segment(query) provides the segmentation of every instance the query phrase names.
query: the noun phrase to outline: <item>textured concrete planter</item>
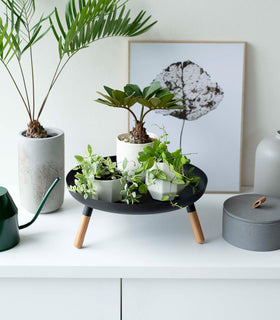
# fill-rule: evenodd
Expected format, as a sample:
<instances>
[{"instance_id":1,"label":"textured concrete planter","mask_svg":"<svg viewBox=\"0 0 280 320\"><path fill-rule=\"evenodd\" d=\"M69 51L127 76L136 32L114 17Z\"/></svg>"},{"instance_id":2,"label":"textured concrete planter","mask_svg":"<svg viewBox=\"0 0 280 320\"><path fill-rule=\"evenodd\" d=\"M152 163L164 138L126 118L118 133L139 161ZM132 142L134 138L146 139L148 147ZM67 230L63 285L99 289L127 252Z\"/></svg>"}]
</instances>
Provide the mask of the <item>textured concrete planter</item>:
<instances>
[{"instance_id":1,"label":"textured concrete planter","mask_svg":"<svg viewBox=\"0 0 280 320\"><path fill-rule=\"evenodd\" d=\"M148 190L150 194L153 199L161 201L162 197L167 195L168 196L171 194L178 194L184 189L184 185L172 184L172 182L168 181L164 181L156 179L153 184L149 185L148 180L148 171L146 174L146 183L148 186ZM175 178L174 174L165 163L156 163L149 171L150 171L157 168L163 171L171 180ZM170 199L170 201L174 199L173 195Z\"/></svg>"},{"instance_id":2,"label":"textured concrete planter","mask_svg":"<svg viewBox=\"0 0 280 320\"><path fill-rule=\"evenodd\" d=\"M126 157L128 161L127 170L130 171L136 168L139 163L137 162L139 152L142 151L145 146L151 146L153 145L153 141L148 143L142 144L135 144L123 141L122 139L128 137L128 133L124 133L119 135L116 140L116 151L118 167L122 170L123 169L122 164L123 161ZM157 135L156 135L152 133L148 133L149 137L153 139L158 139Z\"/></svg>"},{"instance_id":3,"label":"textured concrete planter","mask_svg":"<svg viewBox=\"0 0 280 320\"><path fill-rule=\"evenodd\" d=\"M61 180L58 184L55 190L49 197L44 206L42 212L47 213L55 211L60 208L63 203L64 197L64 132L55 128L46 128L48 134L48 138L38 139L24 137L25 131L20 131L18 138L18 153L19 179L20 199L24 208L31 212L35 213L44 195L56 177L61 177Z\"/></svg>"},{"instance_id":4,"label":"textured concrete planter","mask_svg":"<svg viewBox=\"0 0 280 320\"><path fill-rule=\"evenodd\" d=\"M121 197L120 193L122 189L122 186L119 178L115 180L96 180L94 181L94 185L96 189L96 195L94 195L93 199L100 200L110 202L115 202L120 201L122 197Z\"/></svg>"}]
</instances>

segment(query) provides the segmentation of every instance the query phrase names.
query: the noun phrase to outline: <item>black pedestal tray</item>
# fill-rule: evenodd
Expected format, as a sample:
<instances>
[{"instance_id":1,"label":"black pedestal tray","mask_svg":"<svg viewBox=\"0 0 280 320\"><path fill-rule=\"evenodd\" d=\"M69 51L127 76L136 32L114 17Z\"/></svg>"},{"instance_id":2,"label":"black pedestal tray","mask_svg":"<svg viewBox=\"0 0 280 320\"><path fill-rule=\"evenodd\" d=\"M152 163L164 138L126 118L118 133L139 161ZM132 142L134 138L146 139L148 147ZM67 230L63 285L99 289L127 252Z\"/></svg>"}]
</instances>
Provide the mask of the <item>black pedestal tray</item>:
<instances>
[{"instance_id":1,"label":"black pedestal tray","mask_svg":"<svg viewBox=\"0 0 280 320\"><path fill-rule=\"evenodd\" d=\"M88 225L93 209L120 214L131 214L135 215L144 214L152 214L168 212L180 209L180 207L186 207L188 212L195 238L198 243L204 243L204 237L194 203L204 194L207 183L207 176L203 171L192 165L185 168L195 167L193 174L200 177L200 182L194 194L191 187L186 187L174 201L178 205L172 206L169 201L164 202L153 200L149 194L143 195L139 203L131 205L121 202L117 202L113 203L99 200L90 199L86 199L81 195L70 191L70 194L78 201L84 205L84 208L81 220L74 244L77 248L81 248L84 240ZM66 180L68 187L74 185L75 175L78 171L72 170L67 175ZM116 157L111 157L114 162Z\"/></svg>"}]
</instances>

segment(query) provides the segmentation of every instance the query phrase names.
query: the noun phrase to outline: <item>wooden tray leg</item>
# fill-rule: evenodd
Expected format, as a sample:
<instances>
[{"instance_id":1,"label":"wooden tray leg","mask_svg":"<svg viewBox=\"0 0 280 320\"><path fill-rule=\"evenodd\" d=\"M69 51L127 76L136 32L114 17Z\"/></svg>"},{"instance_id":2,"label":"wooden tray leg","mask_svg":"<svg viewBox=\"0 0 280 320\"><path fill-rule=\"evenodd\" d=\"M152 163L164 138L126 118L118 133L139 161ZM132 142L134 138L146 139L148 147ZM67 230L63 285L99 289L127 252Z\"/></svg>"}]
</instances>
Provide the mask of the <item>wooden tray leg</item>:
<instances>
[{"instance_id":1,"label":"wooden tray leg","mask_svg":"<svg viewBox=\"0 0 280 320\"><path fill-rule=\"evenodd\" d=\"M187 209L188 213L192 228L195 238L197 243L201 244L204 243L204 237L200 222L197 214L196 209L194 204L192 204L187 207Z\"/></svg>"},{"instance_id":2,"label":"wooden tray leg","mask_svg":"<svg viewBox=\"0 0 280 320\"><path fill-rule=\"evenodd\" d=\"M86 206L85 206L83 210L83 213L80 222L79 226L74 243L74 246L79 249L82 248L84 240L87 230L88 226L92 213L93 209Z\"/></svg>"}]
</instances>

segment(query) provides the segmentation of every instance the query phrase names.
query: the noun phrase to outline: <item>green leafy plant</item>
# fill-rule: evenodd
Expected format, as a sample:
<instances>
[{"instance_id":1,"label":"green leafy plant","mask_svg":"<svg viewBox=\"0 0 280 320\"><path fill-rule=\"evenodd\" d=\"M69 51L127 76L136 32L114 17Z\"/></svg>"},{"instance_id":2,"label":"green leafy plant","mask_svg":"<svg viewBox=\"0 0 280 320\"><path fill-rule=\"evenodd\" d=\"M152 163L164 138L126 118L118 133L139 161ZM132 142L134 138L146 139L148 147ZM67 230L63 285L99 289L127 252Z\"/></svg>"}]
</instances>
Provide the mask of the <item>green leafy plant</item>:
<instances>
[{"instance_id":1,"label":"green leafy plant","mask_svg":"<svg viewBox=\"0 0 280 320\"><path fill-rule=\"evenodd\" d=\"M122 173L116 168L117 164L110 159L112 158L104 158L100 155L92 153L92 148L89 144L87 148L88 152L85 156L77 155L76 154L75 158L78 164L75 170L79 171L75 174L75 186L70 186L70 190L79 194L83 195L85 199L94 197L92 196L96 194L94 183L95 180L113 180L122 178Z\"/></svg>"},{"instance_id":2,"label":"green leafy plant","mask_svg":"<svg viewBox=\"0 0 280 320\"><path fill-rule=\"evenodd\" d=\"M0 18L0 61L8 72L25 107L30 121L27 128L26 136L33 138L42 138L46 137L46 131L40 123L39 119L44 109L50 93L64 68L76 53L83 49L88 47L93 42L110 37L119 36L132 37L140 35L150 29L156 22L149 23L151 16L146 17L146 12L142 10L133 20L131 17L130 10L126 9L126 1L116 0L69 0L66 5L65 14L65 18L62 20L57 9L48 15L42 15L38 20L34 21L36 6L35 0L0 0L6 7L5 19ZM33 52L33 46L47 34L51 28L58 43L59 60L49 87L42 101L38 105L35 99L35 78ZM29 52L29 56L31 73L31 93L28 89L28 83L25 72L22 65L22 57L25 52ZM23 90L13 74L10 64L14 57L17 61L20 72Z\"/></svg>"},{"instance_id":3,"label":"green leafy plant","mask_svg":"<svg viewBox=\"0 0 280 320\"><path fill-rule=\"evenodd\" d=\"M186 169L186 166L190 164L190 160L186 156L181 154L181 148L173 152L168 152L168 146L170 143L167 139L168 135L163 128L163 133L159 140L155 140L152 146L145 146L142 152L139 152L138 162L142 165L135 172L139 174L143 172L146 173L147 171L147 183L152 184L156 180L169 181L174 184L184 185L185 187L189 186L193 187L193 193L201 180L198 176L192 174L194 167L190 167L189 169ZM166 173L157 166L158 163L165 163L170 170L174 174L174 178L170 178ZM174 194L170 194L169 196L163 196L162 201L166 201L172 196L179 196Z\"/></svg>"},{"instance_id":4,"label":"green leafy plant","mask_svg":"<svg viewBox=\"0 0 280 320\"><path fill-rule=\"evenodd\" d=\"M127 159L124 159L122 167L123 167L123 173L122 171L123 176L121 179L123 189L120 194L124 197L122 201L128 204L130 204L139 203L142 196L142 195L147 193L147 186L142 180L143 176L135 171L135 170L130 173L126 170L127 166Z\"/></svg>"},{"instance_id":5,"label":"green leafy plant","mask_svg":"<svg viewBox=\"0 0 280 320\"><path fill-rule=\"evenodd\" d=\"M122 189L120 193L123 198L122 201L128 204L138 203L141 196L141 194L147 193L147 188L144 182L141 181L142 175L131 173L129 174L125 169L128 161L125 158L123 165L123 171L117 170L117 163L112 161L109 157L105 158L97 154L93 154L92 147L88 144L87 152L84 156L76 155L75 158L77 162L77 167L73 169L78 171L75 175L74 185L69 187L70 191L83 195L85 199L92 198L96 193L95 180L113 180L120 179Z\"/></svg>"},{"instance_id":6,"label":"green leafy plant","mask_svg":"<svg viewBox=\"0 0 280 320\"><path fill-rule=\"evenodd\" d=\"M119 90L115 90L106 86L104 88L108 94L105 94L98 92L104 99L98 98L96 101L111 107L120 108L128 110L135 120L135 125L131 132L130 131L129 141L133 143L146 143L151 141L144 126L144 120L148 113L154 110L161 109L165 110L176 109L182 109L183 106L177 104L182 99L174 99L175 95L170 93L169 88L162 88L160 82L154 82L153 84L141 90L138 85L132 84L128 84L125 86L123 91ZM138 102L141 106L140 118L138 118L132 108Z\"/></svg>"}]
</instances>

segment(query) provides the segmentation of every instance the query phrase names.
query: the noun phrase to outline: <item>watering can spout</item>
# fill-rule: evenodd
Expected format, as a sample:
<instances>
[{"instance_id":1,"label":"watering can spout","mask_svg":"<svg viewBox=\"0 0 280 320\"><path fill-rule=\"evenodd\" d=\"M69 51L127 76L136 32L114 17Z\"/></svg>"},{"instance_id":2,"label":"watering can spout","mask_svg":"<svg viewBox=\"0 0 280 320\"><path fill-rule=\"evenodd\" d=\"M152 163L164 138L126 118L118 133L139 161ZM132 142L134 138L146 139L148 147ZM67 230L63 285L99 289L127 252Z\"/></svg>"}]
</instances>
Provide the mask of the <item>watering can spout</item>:
<instances>
[{"instance_id":1,"label":"watering can spout","mask_svg":"<svg viewBox=\"0 0 280 320\"><path fill-rule=\"evenodd\" d=\"M50 194L56 185L61 179L60 177L57 177L52 184L46 193L43 199L40 204L36 213L31 221L23 225L19 226L19 229L23 229L27 227L28 227L35 222L39 215L44 205Z\"/></svg>"}]
</instances>

